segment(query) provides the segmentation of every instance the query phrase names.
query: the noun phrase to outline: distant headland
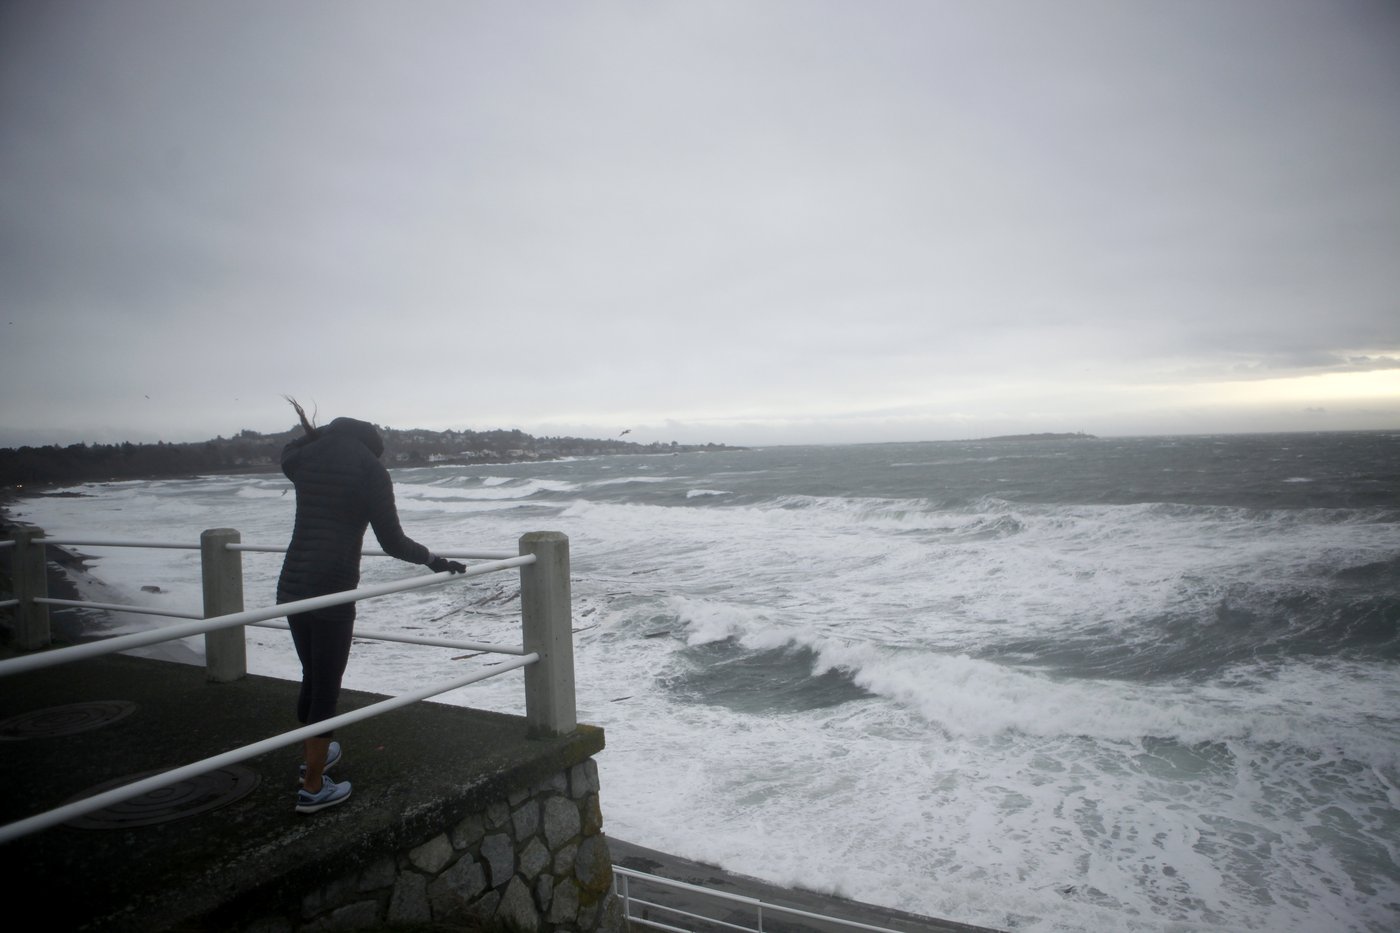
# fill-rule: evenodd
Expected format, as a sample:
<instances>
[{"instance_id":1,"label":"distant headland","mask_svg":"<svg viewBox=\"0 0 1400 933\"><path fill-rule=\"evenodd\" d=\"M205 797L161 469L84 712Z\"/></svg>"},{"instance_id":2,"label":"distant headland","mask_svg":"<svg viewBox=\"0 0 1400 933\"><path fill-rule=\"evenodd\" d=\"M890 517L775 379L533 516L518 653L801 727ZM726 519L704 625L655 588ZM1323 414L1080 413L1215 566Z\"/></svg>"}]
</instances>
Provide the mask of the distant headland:
<instances>
[{"instance_id":1,"label":"distant headland","mask_svg":"<svg viewBox=\"0 0 1400 933\"><path fill-rule=\"evenodd\" d=\"M142 443L54 445L0 449L0 487L36 483L57 483L156 478L187 475L268 472L277 470L283 446L302 433L300 426L276 433L264 434L244 429L233 437L186 443ZM616 454L655 454L742 449L719 444L691 445L657 442L642 444L623 440L568 437L535 437L516 429L441 431L379 427L385 449L382 460L391 468L435 464L486 464L555 460L564 458Z\"/></svg>"},{"instance_id":2,"label":"distant headland","mask_svg":"<svg viewBox=\"0 0 1400 933\"><path fill-rule=\"evenodd\" d=\"M1096 436L1080 432L1070 433L1039 433L996 436L983 438L979 438L980 441L1052 441L1075 440L1097 440Z\"/></svg>"}]
</instances>

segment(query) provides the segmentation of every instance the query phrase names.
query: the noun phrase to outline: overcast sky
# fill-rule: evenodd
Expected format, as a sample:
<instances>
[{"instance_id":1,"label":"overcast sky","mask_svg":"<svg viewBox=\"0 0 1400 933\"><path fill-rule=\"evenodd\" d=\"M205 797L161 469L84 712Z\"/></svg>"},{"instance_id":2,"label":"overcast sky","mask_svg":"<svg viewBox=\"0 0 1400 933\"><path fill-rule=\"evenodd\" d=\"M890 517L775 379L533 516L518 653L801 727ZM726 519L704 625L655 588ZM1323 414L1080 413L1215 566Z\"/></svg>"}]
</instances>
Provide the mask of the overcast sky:
<instances>
[{"instance_id":1,"label":"overcast sky","mask_svg":"<svg viewBox=\"0 0 1400 933\"><path fill-rule=\"evenodd\" d=\"M1074 429L1105 435L1400 427L1400 5L1390 0L840 0L693 0L689 2L73 2L6 0L0 21L0 445L126 440L190 440L291 426L285 392L330 418L344 413L395 427L468 428L746 444L938 439Z\"/></svg>"}]
</instances>

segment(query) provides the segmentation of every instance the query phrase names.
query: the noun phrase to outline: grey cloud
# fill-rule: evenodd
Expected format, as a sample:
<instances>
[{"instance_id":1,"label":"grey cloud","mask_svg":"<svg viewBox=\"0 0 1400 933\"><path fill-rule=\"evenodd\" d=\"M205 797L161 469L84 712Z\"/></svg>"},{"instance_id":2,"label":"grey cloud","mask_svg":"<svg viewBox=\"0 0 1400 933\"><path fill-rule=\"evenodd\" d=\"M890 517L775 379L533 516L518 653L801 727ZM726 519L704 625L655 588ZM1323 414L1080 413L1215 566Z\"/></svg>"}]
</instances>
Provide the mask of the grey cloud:
<instances>
[{"instance_id":1,"label":"grey cloud","mask_svg":"<svg viewBox=\"0 0 1400 933\"><path fill-rule=\"evenodd\" d=\"M1400 354L1393 255L1400 255L1400 123L1390 90L1400 85L1400 24L1391 3L1067 4L593 3L549 11L511 4L417 3L411 16L376 3L187 5L135 1L121 4L10 3L0 11L0 294L21 323L0 354L5 387L34 383L62 353L80 387L37 418L81 430L121 422L148 433L282 427L285 390L382 422L433 425L584 423L760 414L775 425L849 424L894 408L951 410L941 400L1027 387L998 405L1038 412L1038 398L1061 392L1089 418L1100 408L1077 385L1389 368ZM155 383L160 405L83 411L77 399L141 399Z\"/></svg>"}]
</instances>

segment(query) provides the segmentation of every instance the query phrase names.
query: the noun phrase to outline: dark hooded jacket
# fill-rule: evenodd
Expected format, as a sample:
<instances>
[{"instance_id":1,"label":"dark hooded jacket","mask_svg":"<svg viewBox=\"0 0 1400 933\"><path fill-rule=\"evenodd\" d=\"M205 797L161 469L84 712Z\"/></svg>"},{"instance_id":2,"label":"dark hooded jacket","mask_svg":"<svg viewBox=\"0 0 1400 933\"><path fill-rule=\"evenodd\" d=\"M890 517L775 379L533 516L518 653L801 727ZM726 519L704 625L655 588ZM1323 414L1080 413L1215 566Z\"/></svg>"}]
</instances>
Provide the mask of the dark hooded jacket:
<instances>
[{"instance_id":1,"label":"dark hooded jacket","mask_svg":"<svg viewBox=\"0 0 1400 933\"><path fill-rule=\"evenodd\" d=\"M432 558L427 548L404 535L397 515L391 479L378 458L384 447L375 426L352 418L338 418L311 435L290 442L283 451L280 465L296 489L296 512L293 533L278 582L277 599L279 603L353 589L358 585L363 538L367 526L372 526L381 548L392 556L411 563L425 564ZM319 611L327 618L354 619L354 602Z\"/></svg>"}]
</instances>

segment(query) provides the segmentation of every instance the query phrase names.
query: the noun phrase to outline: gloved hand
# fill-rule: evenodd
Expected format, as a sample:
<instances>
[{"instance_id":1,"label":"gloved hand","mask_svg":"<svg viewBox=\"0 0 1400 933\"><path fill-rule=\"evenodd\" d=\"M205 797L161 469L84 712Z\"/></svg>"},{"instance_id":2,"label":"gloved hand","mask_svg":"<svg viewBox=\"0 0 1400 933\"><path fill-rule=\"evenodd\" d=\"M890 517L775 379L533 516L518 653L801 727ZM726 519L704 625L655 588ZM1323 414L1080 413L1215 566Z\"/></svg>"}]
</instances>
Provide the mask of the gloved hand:
<instances>
[{"instance_id":1,"label":"gloved hand","mask_svg":"<svg viewBox=\"0 0 1400 933\"><path fill-rule=\"evenodd\" d=\"M459 562L442 557L434 556L427 565L434 573L449 572L456 574L464 573L466 569L465 565Z\"/></svg>"}]
</instances>

